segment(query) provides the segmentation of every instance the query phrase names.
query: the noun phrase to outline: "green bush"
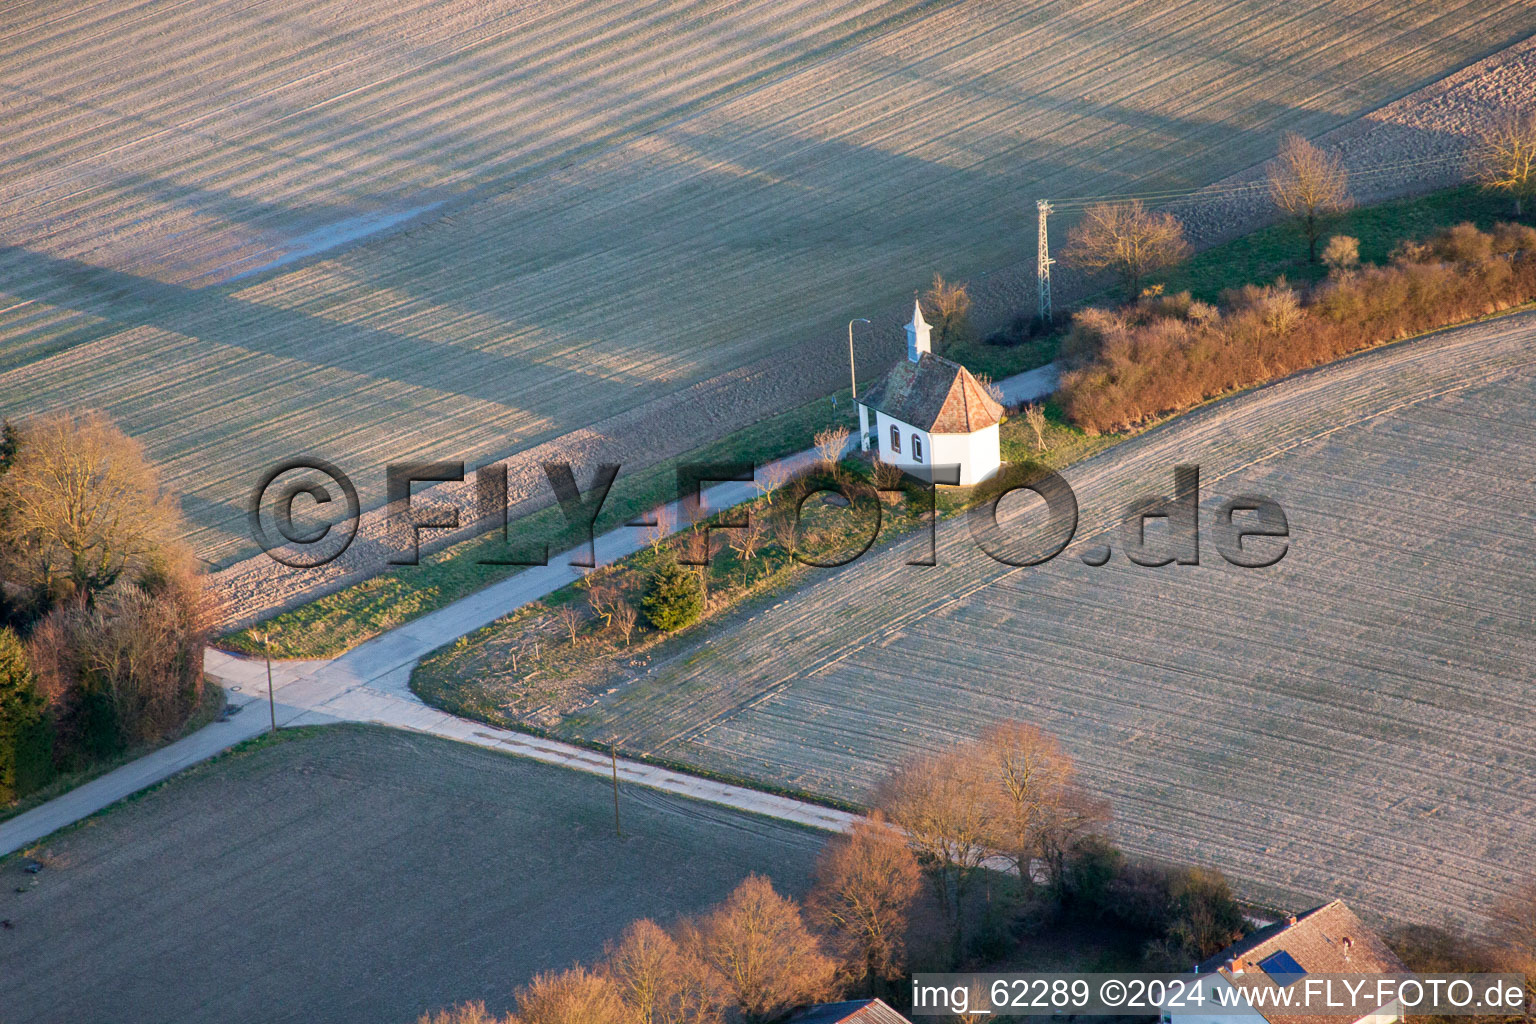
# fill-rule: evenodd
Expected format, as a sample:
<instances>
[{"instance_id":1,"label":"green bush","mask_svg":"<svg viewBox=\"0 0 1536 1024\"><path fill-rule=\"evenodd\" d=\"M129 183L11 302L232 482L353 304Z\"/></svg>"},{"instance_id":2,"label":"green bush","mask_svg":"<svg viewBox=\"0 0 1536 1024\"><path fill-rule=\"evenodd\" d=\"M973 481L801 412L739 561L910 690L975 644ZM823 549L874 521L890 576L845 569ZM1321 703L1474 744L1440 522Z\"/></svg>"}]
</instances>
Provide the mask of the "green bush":
<instances>
[{"instance_id":1,"label":"green bush","mask_svg":"<svg viewBox=\"0 0 1536 1024\"><path fill-rule=\"evenodd\" d=\"M665 631L674 631L690 625L701 616L704 606L704 597L702 585L697 573L677 562L675 556L668 555L658 565L653 572L646 592L641 603L647 619L654 628Z\"/></svg>"},{"instance_id":2,"label":"green bush","mask_svg":"<svg viewBox=\"0 0 1536 1024\"><path fill-rule=\"evenodd\" d=\"M0 628L0 805L7 804L45 784L51 775L51 732L46 716L45 702L38 693L22 641L10 628Z\"/></svg>"}]
</instances>

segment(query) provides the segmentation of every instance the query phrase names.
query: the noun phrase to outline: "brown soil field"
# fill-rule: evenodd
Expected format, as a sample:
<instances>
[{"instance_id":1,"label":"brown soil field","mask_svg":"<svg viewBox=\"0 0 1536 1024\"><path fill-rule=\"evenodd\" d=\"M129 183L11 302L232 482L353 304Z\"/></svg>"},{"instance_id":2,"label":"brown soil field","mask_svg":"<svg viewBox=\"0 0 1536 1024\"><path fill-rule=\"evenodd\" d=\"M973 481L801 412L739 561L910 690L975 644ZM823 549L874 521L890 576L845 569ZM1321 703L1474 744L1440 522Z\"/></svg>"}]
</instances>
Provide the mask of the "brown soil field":
<instances>
[{"instance_id":1,"label":"brown soil field","mask_svg":"<svg viewBox=\"0 0 1536 1024\"><path fill-rule=\"evenodd\" d=\"M147 445L183 498L199 553L218 566L252 552L243 503L263 469L292 454L319 453L342 465L376 506L387 461L614 451L636 464L826 390L839 380L838 340L849 315L877 317L869 360L888 360L901 301L939 269L965 278L1016 264L1032 247L1033 197L1206 185L1269 156L1281 131L1323 134L1527 37L1536 27L1529 5L1518 0L1308 1L1279 6L1247 0L999 4L981 1L849 0L486 3L482 0L69 1L7 5L0 28L0 406L11 415L67 406L101 406Z\"/></svg>"},{"instance_id":2,"label":"brown soil field","mask_svg":"<svg viewBox=\"0 0 1536 1024\"><path fill-rule=\"evenodd\" d=\"M205 765L43 844L44 871L28 876L19 856L0 861L0 917L12 923L0 935L0 1015L6 1021L224 1022L337 1021L406 1024L424 1011L467 999L483 999L496 1013L510 1010L512 992L537 972L592 961L630 921L647 915L663 922L713 905L753 870L769 876L781 891L802 896L824 834L647 790L622 791L624 839L615 839L608 781L439 739L379 728L330 727Z\"/></svg>"},{"instance_id":3,"label":"brown soil field","mask_svg":"<svg viewBox=\"0 0 1536 1024\"><path fill-rule=\"evenodd\" d=\"M1535 634L1536 606L1536 314L1524 313L1380 349L1189 413L1066 470L1082 514L1074 543L1045 566L1012 569L981 554L963 522L942 524L937 567L907 566L922 538L880 549L695 638L680 640L628 679L601 678L555 731L582 740L620 739L631 752L845 800L863 801L881 775L906 755L942 748L1000 718L1028 719L1061 736L1093 789L1114 804L1118 840L1131 851L1223 869L1246 897L1292 908L1342 895L1371 915L1430 922L1478 919L1536 864ZM1200 564L1147 568L1127 560L1119 524L1135 499L1170 494L1175 464L1199 465L1202 507ZM1213 528L1221 501L1241 494L1268 495L1285 509L1291 532L1285 557L1268 569L1236 569L1216 553ZM1038 499L1005 502L1003 522L1027 537ZM1098 568L1082 559L1106 543L1115 553ZM1156 546L1167 527L1147 527Z\"/></svg>"}]
</instances>

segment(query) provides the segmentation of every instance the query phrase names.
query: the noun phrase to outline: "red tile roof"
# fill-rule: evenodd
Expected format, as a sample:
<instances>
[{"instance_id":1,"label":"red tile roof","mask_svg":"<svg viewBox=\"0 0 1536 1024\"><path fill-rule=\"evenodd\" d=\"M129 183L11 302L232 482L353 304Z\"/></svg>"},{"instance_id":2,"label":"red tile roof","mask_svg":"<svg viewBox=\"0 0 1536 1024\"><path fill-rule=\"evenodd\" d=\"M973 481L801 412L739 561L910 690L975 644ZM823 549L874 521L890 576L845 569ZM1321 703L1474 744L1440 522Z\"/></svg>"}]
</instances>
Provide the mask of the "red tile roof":
<instances>
[{"instance_id":1,"label":"red tile roof","mask_svg":"<svg viewBox=\"0 0 1536 1024\"><path fill-rule=\"evenodd\" d=\"M801 1011L790 1018L789 1024L911 1024L908 1020L880 999L867 999L819 1005Z\"/></svg>"},{"instance_id":2,"label":"red tile roof","mask_svg":"<svg viewBox=\"0 0 1536 1024\"><path fill-rule=\"evenodd\" d=\"M1407 967L1378 936L1364 926L1342 901L1336 900L1294 918L1270 926L1230 946L1201 965L1200 972L1218 971L1239 988L1276 987L1275 982L1259 964L1277 953L1286 953L1307 974L1384 974L1407 973ZM1343 1019L1329 1016L1290 1014L1272 1009L1259 1010L1270 1024L1325 1024ZM1347 1018L1352 1021L1364 1013Z\"/></svg>"},{"instance_id":3,"label":"red tile roof","mask_svg":"<svg viewBox=\"0 0 1536 1024\"><path fill-rule=\"evenodd\" d=\"M999 423L1003 409L965 367L939 356L924 352L917 363L902 359L859 400L861 404L880 411L915 428L939 434L961 434L974 432Z\"/></svg>"}]
</instances>

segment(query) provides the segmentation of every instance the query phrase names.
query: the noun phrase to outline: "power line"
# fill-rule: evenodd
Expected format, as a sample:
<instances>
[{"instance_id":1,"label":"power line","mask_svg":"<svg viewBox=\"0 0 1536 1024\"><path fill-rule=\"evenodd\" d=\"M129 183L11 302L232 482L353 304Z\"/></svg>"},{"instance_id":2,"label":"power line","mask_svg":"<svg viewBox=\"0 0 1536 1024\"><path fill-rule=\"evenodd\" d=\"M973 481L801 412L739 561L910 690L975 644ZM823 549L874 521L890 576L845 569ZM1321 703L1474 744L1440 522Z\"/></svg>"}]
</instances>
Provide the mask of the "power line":
<instances>
[{"instance_id":1,"label":"power line","mask_svg":"<svg viewBox=\"0 0 1536 1024\"><path fill-rule=\"evenodd\" d=\"M1138 200L1170 204L1185 200L1223 199L1269 190L1269 184L1266 180L1190 189L1174 189L1133 193L1117 193L1071 198L1053 201L1054 210L1080 209L1091 205L1124 203ZM1461 154L1445 154L1440 156L1424 157L1381 164L1350 173L1350 181L1370 180L1411 169L1421 169L1437 165L1465 163L1466 157Z\"/></svg>"}]
</instances>

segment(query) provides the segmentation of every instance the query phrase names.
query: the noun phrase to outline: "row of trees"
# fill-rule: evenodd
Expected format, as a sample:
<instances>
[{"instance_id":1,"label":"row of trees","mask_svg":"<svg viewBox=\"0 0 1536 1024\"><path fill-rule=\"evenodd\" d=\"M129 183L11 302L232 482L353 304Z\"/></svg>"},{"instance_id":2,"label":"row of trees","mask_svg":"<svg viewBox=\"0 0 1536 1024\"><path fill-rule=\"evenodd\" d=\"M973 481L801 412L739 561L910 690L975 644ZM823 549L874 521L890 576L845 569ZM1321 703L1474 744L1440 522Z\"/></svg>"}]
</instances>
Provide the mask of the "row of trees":
<instances>
[{"instance_id":1,"label":"row of trees","mask_svg":"<svg viewBox=\"0 0 1536 1024\"><path fill-rule=\"evenodd\" d=\"M1130 862L1101 834L1109 809L1080 790L1071 758L1053 737L1028 724L1005 721L943 754L912 757L882 782L869 815L823 848L804 905L775 892L767 879L751 875L718 907L665 928L648 919L634 923L595 966L542 974L516 993L510 1024L759 1024L779 1018L798 1005L846 996L875 994L900 1002L911 969L944 970L975 962L978 950L967 942L979 920L1046 904L1058 911L1105 919L1147 935L1153 964L1185 967L1242 934L1243 918L1219 874ZM420 1024L495 1024L481 1004L423 1017ZM988 899L975 899L980 880L987 879Z\"/></svg>"},{"instance_id":2,"label":"row of trees","mask_svg":"<svg viewBox=\"0 0 1536 1024\"><path fill-rule=\"evenodd\" d=\"M1087 209L1081 221L1071 229L1063 260L1088 271L1108 271L1118 277L1129 300L1140 294L1146 276L1181 262L1191 253L1180 221L1170 213L1149 211L1139 200L1098 204ZM1296 134L1288 134L1266 169L1268 193L1278 213L1295 225L1306 242L1308 261L1315 264L1325 257L1318 248L1336 217L1354 205L1348 186L1348 173L1338 155L1324 150ZM1515 111L1485 126L1472 152L1473 177L1487 188L1510 195L1515 218L1522 217L1525 201L1536 197L1536 110Z\"/></svg>"},{"instance_id":3,"label":"row of trees","mask_svg":"<svg viewBox=\"0 0 1536 1024\"><path fill-rule=\"evenodd\" d=\"M203 688L202 651L213 622L189 553L181 541L182 525L177 507L140 448L100 413L54 414L6 426L0 458L0 666L0 802L8 802L45 783L56 768L73 768L164 735L180 726L200 702Z\"/></svg>"},{"instance_id":4,"label":"row of trees","mask_svg":"<svg viewBox=\"0 0 1536 1024\"><path fill-rule=\"evenodd\" d=\"M1170 213L1149 211L1140 200L1097 204L1086 209L1082 220L1070 230L1064 261L1083 270L1111 272L1119 279L1129 300L1140 294L1146 276L1182 262L1191 252L1181 222ZM1278 212L1297 225L1306 241L1309 261L1318 262L1318 243L1331 219L1353 205L1348 190L1348 175L1337 155L1330 154L1296 134L1288 134L1267 169L1268 193Z\"/></svg>"},{"instance_id":5,"label":"row of trees","mask_svg":"<svg viewBox=\"0 0 1536 1024\"><path fill-rule=\"evenodd\" d=\"M1070 420L1090 434L1127 429L1238 388L1248 387L1368 347L1536 300L1536 228L1505 223L1486 233L1467 223L1445 231L1422 243L1401 245L1389 266L1352 268L1352 245L1330 243L1330 253L1338 252L1338 269L1317 286L1299 291L1282 279L1266 287L1250 285L1224 294L1220 308L1192 300L1187 292L1174 296L1148 295L1119 310L1087 309L1076 314L1061 351L1070 368L1063 374L1060 401Z\"/></svg>"}]
</instances>

